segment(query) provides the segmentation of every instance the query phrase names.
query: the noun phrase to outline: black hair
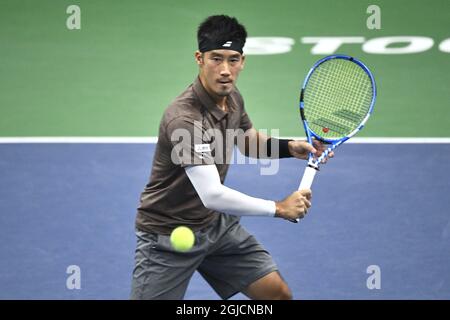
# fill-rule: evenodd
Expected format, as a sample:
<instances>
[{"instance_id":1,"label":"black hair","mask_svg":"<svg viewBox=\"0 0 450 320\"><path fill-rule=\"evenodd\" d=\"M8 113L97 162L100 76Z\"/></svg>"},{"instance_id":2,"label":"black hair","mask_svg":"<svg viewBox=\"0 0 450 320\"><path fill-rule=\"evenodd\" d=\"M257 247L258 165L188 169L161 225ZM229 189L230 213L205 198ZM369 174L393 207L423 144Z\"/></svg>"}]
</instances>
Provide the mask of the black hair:
<instances>
[{"instance_id":1,"label":"black hair","mask_svg":"<svg viewBox=\"0 0 450 320\"><path fill-rule=\"evenodd\" d=\"M199 50L202 52L212 49L211 44L223 44L229 41L239 45L241 49L244 45L247 37L247 32L244 26L238 22L236 18L225 15L213 15L205 19L199 26L197 33L197 38L199 46Z\"/></svg>"}]
</instances>

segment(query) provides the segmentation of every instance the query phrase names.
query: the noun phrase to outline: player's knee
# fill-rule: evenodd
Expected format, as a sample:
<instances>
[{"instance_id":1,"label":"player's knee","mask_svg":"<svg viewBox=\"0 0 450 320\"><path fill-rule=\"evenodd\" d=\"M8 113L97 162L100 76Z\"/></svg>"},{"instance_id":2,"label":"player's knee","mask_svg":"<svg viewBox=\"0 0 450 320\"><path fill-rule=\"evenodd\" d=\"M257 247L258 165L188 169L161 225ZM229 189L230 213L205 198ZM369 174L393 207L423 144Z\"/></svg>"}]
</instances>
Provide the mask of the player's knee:
<instances>
[{"instance_id":1,"label":"player's knee","mask_svg":"<svg viewBox=\"0 0 450 320\"><path fill-rule=\"evenodd\" d=\"M259 300L290 300L293 298L290 290L287 284L276 271L272 273L257 281L244 290L243 293L247 295L249 298Z\"/></svg>"},{"instance_id":2,"label":"player's knee","mask_svg":"<svg viewBox=\"0 0 450 320\"><path fill-rule=\"evenodd\" d=\"M288 286L285 282L281 282L272 288L275 290L272 290L271 295L272 296L271 299L276 300L292 300L292 293Z\"/></svg>"},{"instance_id":3,"label":"player's knee","mask_svg":"<svg viewBox=\"0 0 450 320\"><path fill-rule=\"evenodd\" d=\"M293 296L291 291L287 285L288 284L283 283L278 291L278 295L277 299L282 300L292 300Z\"/></svg>"}]
</instances>

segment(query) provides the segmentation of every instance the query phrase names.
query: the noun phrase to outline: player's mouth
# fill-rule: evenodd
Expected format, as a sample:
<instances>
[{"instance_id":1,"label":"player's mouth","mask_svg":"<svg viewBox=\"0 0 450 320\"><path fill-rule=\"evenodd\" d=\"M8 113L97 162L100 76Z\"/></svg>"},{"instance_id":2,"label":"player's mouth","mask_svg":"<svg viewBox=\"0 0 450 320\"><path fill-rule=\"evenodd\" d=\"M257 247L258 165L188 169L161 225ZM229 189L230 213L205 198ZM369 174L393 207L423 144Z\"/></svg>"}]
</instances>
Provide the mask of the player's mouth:
<instances>
[{"instance_id":1,"label":"player's mouth","mask_svg":"<svg viewBox=\"0 0 450 320\"><path fill-rule=\"evenodd\" d=\"M228 79L224 80L226 79L221 79L223 80L219 80L217 81L221 84L231 84L232 82L232 80Z\"/></svg>"}]
</instances>

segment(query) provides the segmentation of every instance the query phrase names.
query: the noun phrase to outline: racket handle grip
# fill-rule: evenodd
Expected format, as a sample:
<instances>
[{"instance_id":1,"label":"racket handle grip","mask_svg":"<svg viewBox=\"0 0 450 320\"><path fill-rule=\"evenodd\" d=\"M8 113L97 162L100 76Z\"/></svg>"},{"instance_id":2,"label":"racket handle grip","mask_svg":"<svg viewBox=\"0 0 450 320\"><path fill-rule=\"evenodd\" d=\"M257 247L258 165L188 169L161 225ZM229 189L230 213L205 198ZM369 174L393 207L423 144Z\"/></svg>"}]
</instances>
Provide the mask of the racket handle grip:
<instances>
[{"instance_id":1,"label":"racket handle grip","mask_svg":"<svg viewBox=\"0 0 450 320\"><path fill-rule=\"evenodd\" d=\"M302 179L298 188L298 190L305 189L310 189L316 173L319 170L315 168L310 166L307 166L305 169ZM297 223L301 220L298 218L294 220L289 220L292 222Z\"/></svg>"},{"instance_id":2,"label":"racket handle grip","mask_svg":"<svg viewBox=\"0 0 450 320\"><path fill-rule=\"evenodd\" d=\"M317 169L310 166L307 166L305 169L302 179L298 188L298 190L305 189L310 189L316 173L317 171Z\"/></svg>"}]
</instances>

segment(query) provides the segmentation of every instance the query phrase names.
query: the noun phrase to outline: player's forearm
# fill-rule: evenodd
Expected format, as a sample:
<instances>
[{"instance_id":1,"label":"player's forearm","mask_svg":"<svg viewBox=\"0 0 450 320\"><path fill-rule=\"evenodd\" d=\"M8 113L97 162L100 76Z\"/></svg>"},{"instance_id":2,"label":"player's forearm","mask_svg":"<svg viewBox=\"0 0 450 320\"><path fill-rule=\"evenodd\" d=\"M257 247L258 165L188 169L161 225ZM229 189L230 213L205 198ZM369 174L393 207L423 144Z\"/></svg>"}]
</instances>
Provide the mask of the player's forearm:
<instances>
[{"instance_id":1,"label":"player's forearm","mask_svg":"<svg viewBox=\"0 0 450 320\"><path fill-rule=\"evenodd\" d=\"M255 158L263 158L263 154L267 154L265 145L268 138L264 135L258 132L255 128L251 128L245 132L245 134L237 137L237 144L239 151L243 154L248 157Z\"/></svg>"},{"instance_id":2,"label":"player's forearm","mask_svg":"<svg viewBox=\"0 0 450 320\"><path fill-rule=\"evenodd\" d=\"M239 216L274 216L276 211L275 201L273 201L252 197L222 185L220 178L215 165L202 165L189 167L185 169L186 173L205 207L216 211Z\"/></svg>"},{"instance_id":3,"label":"player's forearm","mask_svg":"<svg viewBox=\"0 0 450 320\"><path fill-rule=\"evenodd\" d=\"M247 131L243 137L239 137L237 144L239 149L241 153L248 157L264 159L271 158L271 154L268 154L267 143L269 137L263 133L258 131L254 128L252 128Z\"/></svg>"},{"instance_id":4,"label":"player's forearm","mask_svg":"<svg viewBox=\"0 0 450 320\"><path fill-rule=\"evenodd\" d=\"M208 208L216 211L239 216L274 216L276 211L275 201L273 201L252 197L222 185L221 186L208 192L204 198L204 205Z\"/></svg>"},{"instance_id":5,"label":"player's forearm","mask_svg":"<svg viewBox=\"0 0 450 320\"><path fill-rule=\"evenodd\" d=\"M244 137L240 137L238 140L238 147L241 153L248 157L254 158L267 159L275 159L291 157L293 156L289 146L289 142L293 140L291 140L274 138L266 135L264 133L260 132L253 128L251 128L245 133Z\"/></svg>"}]
</instances>

